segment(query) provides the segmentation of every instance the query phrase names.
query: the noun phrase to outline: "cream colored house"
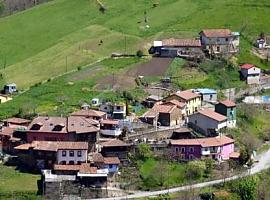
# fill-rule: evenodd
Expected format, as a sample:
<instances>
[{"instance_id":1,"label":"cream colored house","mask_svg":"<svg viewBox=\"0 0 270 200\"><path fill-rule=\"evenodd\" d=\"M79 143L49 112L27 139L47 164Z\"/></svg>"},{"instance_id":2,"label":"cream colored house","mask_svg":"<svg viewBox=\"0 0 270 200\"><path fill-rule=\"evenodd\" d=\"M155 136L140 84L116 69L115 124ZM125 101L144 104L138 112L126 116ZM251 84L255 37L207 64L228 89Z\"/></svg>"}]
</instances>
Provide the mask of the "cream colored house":
<instances>
[{"instance_id":1,"label":"cream colored house","mask_svg":"<svg viewBox=\"0 0 270 200\"><path fill-rule=\"evenodd\" d=\"M186 114L187 116L193 114L199 110L201 108L202 104L202 96L199 94L197 94L189 90L185 90L187 91L179 91L171 95L166 98L166 101L177 100L181 102L186 104Z\"/></svg>"}]
</instances>

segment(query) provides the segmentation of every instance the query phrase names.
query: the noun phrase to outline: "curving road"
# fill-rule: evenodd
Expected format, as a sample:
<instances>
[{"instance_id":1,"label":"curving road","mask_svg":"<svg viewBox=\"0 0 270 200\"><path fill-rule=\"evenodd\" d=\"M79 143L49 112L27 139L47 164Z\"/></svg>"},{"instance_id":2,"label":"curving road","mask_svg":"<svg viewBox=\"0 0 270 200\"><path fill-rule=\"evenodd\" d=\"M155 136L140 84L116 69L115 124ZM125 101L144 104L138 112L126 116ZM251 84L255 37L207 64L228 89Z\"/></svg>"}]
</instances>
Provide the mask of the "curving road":
<instances>
[{"instance_id":1,"label":"curving road","mask_svg":"<svg viewBox=\"0 0 270 200\"><path fill-rule=\"evenodd\" d=\"M224 182L224 179L221 179L217 180L206 182L199 183L191 185L182 186L169 189L156 191L150 192L138 191L133 194L118 197L104 198L94 199L97 200L120 200L129 199L142 198L152 196L156 196L164 194L173 193L188 190L191 188L201 188L216 185ZM226 181L229 181L237 179L258 173L266 169L270 168L270 150L267 151L255 157L256 163L254 164L253 165L249 171L241 174L226 178Z\"/></svg>"}]
</instances>

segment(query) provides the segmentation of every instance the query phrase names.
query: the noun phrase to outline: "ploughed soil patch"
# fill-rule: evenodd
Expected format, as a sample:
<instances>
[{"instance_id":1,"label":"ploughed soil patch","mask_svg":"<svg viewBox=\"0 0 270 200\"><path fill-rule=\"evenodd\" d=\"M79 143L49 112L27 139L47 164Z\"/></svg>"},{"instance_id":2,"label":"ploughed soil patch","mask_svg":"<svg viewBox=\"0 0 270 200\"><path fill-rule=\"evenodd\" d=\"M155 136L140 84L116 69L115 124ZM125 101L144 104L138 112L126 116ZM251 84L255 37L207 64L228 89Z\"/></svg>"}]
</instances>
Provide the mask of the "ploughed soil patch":
<instances>
[{"instance_id":1,"label":"ploughed soil patch","mask_svg":"<svg viewBox=\"0 0 270 200\"><path fill-rule=\"evenodd\" d=\"M136 65L131 69L126 73L130 76L163 76L170 65L173 59L171 58L163 58L155 57L150 60L150 61Z\"/></svg>"}]
</instances>

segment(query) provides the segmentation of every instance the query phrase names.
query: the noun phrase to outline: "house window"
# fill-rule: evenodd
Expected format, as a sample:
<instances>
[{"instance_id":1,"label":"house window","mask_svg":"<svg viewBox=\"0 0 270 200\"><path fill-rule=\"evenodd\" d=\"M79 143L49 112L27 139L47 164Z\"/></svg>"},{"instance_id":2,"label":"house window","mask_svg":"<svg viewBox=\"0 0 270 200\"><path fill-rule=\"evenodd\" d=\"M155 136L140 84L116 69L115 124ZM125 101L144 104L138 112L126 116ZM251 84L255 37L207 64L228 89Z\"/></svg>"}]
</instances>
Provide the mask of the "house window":
<instances>
[{"instance_id":1,"label":"house window","mask_svg":"<svg viewBox=\"0 0 270 200\"><path fill-rule=\"evenodd\" d=\"M60 164L62 165L66 165L66 161L61 161Z\"/></svg>"},{"instance_id":2,"label":"house window","mask_svg":"<svg viewBox=\"0 0 270 200\"><path fill-rule=\"evenodd\" d=\"M69 155L70 157L74 157L74 151L69 151Z\"/></svg>"},{"instance_id":3,"label":"house window","mask_svg":"<svg viewBox=\"0 0 270 200\"><path fill-rule=\"evenodd\" d=\"M175 147L175 152L178 153L179 152L179 148L177 147Z\"/></svg>"},{"instance_id":4,"label":"house window","mask_svg":"<svg viewBox=\"0 0 270 200\"><path fill-rule=\"evenodd\" d=\"M180 158L181 160L185 160L185 155L183 154L181 154Z\"/></svg>"},{"instance_id":5,"label":"house window","mask_svg":"<svg viewBox=\"0 0 270 200\"><path fill-rule=\"evenodd\" d=\"M217 46L217 52L220 52L220 48L221 47Z\"/></svg>"},{"instance_id":6,"label":"house window","mask_svg":"<svg viewBox=\"0 0 270 200\"><path fill-rule=\"evenodd\" d=\"M194 156L193 155L189 155L189 160L193 160L194 158Z\"/></svg>"},{"instance_id":7,"label":"house window","mask_svg":"<svg viewBox=\"0 0 270 200\"><path fill-rule=\"evenodd\" d=\"M69 161L69 165L74 165L74 161Z\"/></svg>"},{"instance_id":8,"label":"house window","mask_svg":"<svg viewBox=\"0 0 270 200\"><path fill-rule=\"evenodd\" d=\"M185 153L185 147L181 147L181 153Z\"/></svg>"},{"instance_id":9,"label":"house window","mask_svg":"<svg viewBox=\"0 0 270 200\"><path fill-rule=\"evenodd\" d=\"M118 107L115 109L120 110L120 106L116 106Z\"/></svg>"},{"instance_id":10,"label":"house window","mask_svg":"<svg viewBox=\"0 0 270 200\"><path fill-rule=\"evenodd\" d=\"M190 147L189 150L190 153L193 153L194 152L194 148L192 147Z\"/></svg>"},{"instance_id":11,"label":"house window","mask_svg":"<svg viewBox=\"0 0 270 200\"><path fill-rule=\"evenodd\" d=\"M81 151L77 151L77 155L78 157L82 157L82 152Z\"/></svg>"},{"instance_id":12,"label":"house window","mask_svg":"<svg viewBox=\"0 0 270 200\"><path fill-rule=\"evenodd\" d=\"M109 167L110 169L114 167L113 166L112 164L109 164Z\"/></svg>"},{"instance_id":13,"label":"house window","mask_svg":"<svg viewBox=\"0 0 270 200\"><path fill-rule=\"evenodd\" d=\"M228 38L224 39L226 40L227 43L229 39Z\"/></svg>"},{"instance_id":14,"label":"house window","mask_svg":"<svg viewBox=\"0 0 270 200\"><path fill-rule=\"evenodd\" d=\"M211 101L213 97L213 96L211 93L210 98Z\"/></svg>"},{"instance_id":15,"label":"house window","mask_svg":"<svg viewBox=\"0 0 270 200\"><path fill-rule=\"evenodd\" d=\"M62 151L62 156L65 157L66 157L66 151Z\"/></svg>"}]
</instances>

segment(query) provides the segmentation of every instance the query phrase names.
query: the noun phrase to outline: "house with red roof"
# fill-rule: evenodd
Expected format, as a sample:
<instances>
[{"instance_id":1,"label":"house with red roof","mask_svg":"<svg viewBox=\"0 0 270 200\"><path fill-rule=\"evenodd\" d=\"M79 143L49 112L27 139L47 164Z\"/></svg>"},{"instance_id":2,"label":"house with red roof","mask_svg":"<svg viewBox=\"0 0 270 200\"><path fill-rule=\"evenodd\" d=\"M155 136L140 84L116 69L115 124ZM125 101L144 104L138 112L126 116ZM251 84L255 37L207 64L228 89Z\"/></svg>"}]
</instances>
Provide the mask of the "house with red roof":
<instances>
[{"instance_id":1,"label":"house with red roof","mask_svg":"<svg viewBox=\"0 0 270 200\"><path fill-rule=\"evenodd\" d=\"M182 39L168 38L170 39L165 39L161 41L154 41L154 42L153 46L149 49L149 53L151 54L155 54L156 56L167 57L173 57L192 58L199 58L203 56L201 41L198 39Z\"/></svg>"},{"instance_id":2,"label":"house with red roof","mask_svg":"<svg viewBox=\"0 0 270 200\"><path fill-rule=\"evenodd\" d=\"M239 52L240 34L237 32L232 32L231 30L227 29L203 29L199 34L203 49L209 53L207 54L209 54L214 56L236 54L235 53Z\"/></svg>"},{"instance_id":3,"label":"house with red roof","mask_svg":"<svg viewBox=\"0 0 270 200\"><path fill-rule=\"evenodd\" d=\"M36 166L40 169L52 169L54 164L63 165L78 165L82 163L86 163L88 158L88 142L79 142L57 141L32 141L34 142L22 144L14 148L19 151L19 155L23 155L22 158L24 163L28 165Z\"/></svg>"},{"instance_id":4,"label":"house with red roof","mask_svg":"<svg viewBox=\"0 0 270 200\"><path fill-rule=\"evenodd\" d=\"M178 91L172 94L165 98L165 101L168 102L174 100L176 100L185 104L186 106L186 116L190 115L196 112L201 108L202 104L202 97L201 95L191 91L192 90L186 90L184 91Z\"/></svg>"},{"instance_id":5,"label":"house with red roof","mask_svg":"<svg viewBox=\"0 0 270 200\"><path fill-rule=\"evenodd\" d=\"M227 117L216 112L210 109L203 109L201 110L200 110L196 113L188 117L188 125L196 131L201 133L207 136L214 136L219 135L222 131L223 128L224 130L227 126Z\"/></svg>"},{"instance_id":6,"label":"house with red roof","mask_svg":"<svg viewBox=\"0 0 270 200\"><path fill-rule=\"evenodd\" d=\"M156 126L158 125L163 126L174 126L179 125L182 121L182 115L181 111L178 106L173 103L164 103L164 105L161 101L160 103L156 103L151 109L144 114L141 118L142 121L153 125Z\"/></svg>"},{"instance_id":7,"label":"house with red roof","mask_svg":"<svg viewBox=\"0 0 270 200\"><path fill-rule=\"evenodd\" d=\"M27 130L27 142L31 143L33 141L87 141L89 145L89 148L92 152L95 148L95 144L97 140L97 134L99 131L99 122L90 118L80 116L58 117L46 117L41 116L34 118Z\"/></svg>"},{"instance_id":8,"label":"house with red roof","mask_svg":"<svg viewBox=\"0 0 270 200\"><path fill-rule=\"evenodd\" d=\"M260 84L261 69L252 64L245 64L241 66L241 78L246 81L247 84Z\"/></svg>"},{"instance_id":9,"label":"house with red roof","mask_svg":"<svg viewBox=\"0 0 270 200\"><path fill-rule=\"evenodd\" d=\"M105 120L100 121L100 133L105 136L117 137L121 135L122 133L122 131L120 127L120 122L119 120L107 119Z\"/></svg>"},{"instance_id":10,"label":"house with red roof","mask_svg":"<svg viewBox=\"0 0 270 200\"><path fill-rule=\"evenodd\" d=\"M239 153L236 153L234 149L234 140L226 136L218 136L216 137L201 138L193 139L189 139L171 140L170 144L171 148L171 153L174 158L178 160L185 161L193 160L196 159L211 158L219 161L226 160L231 159L229 158L235 159L239 158Z\"/></svg>"}]
</instances>

